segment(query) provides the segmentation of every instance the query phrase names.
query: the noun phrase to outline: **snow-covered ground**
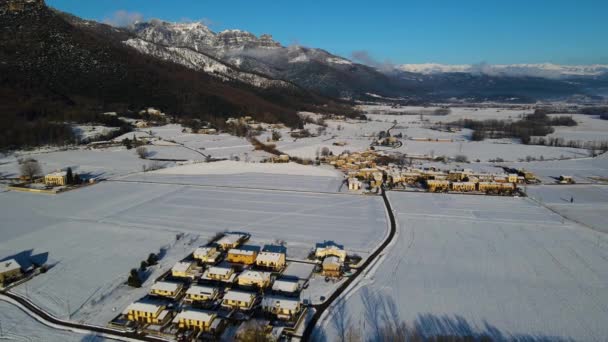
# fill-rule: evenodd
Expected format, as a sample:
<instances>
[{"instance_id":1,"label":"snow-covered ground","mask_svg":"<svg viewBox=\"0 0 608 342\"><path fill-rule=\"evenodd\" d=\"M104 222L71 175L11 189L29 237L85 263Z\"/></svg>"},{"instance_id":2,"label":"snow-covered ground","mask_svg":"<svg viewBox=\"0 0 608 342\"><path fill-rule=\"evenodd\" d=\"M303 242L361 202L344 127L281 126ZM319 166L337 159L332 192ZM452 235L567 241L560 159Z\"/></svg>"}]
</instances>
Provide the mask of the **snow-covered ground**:
<instances>
[{"instance_id":1,"label":"snow-covered ground","mask_svg":"<svg viewBox=\"0 0 608 342\"><path fill-rule=\"evenodd\" d=\"M111 181L54 196L12 192L0 193L0 215L3 219L0 228L0 255L2 259L15 256L20 260L35 259L53 266L49 271L17 287L16 291L27 296L40 306L58 317L104 325L130 303L143 295L153 279L218 232L227 231L247 231L255 237L253 241L261 245L280 239L286 241L289 257L305 258L316 243L331 239L344 245L348 251L366 256L380 243L388 231L382 201L379 197L338 194L301 193L290 191L279 191L211 188L163 183L162 178L171 176L158 174L159 184ZM162 250L161 266L156 266L142 289L132 289L124 285L131 268L136 268L148 254ZM260 175L268 178L265 184L283 180L276 175ZM178 241L177 234L186 234Z\"/></svg>"},{"instance_id":2,"label":"snow-covered ground","mask_svg":"<svg viewBox=\"0 0 608 342\"><path fill-rule=\"evenodd\" d=\"M436 334L468 336L487 335L498 341L511 340L544 341L550 340L605 341L608 331L605 318L608 314L608 236L566 220L529 199L458 195L399 193L390 192L389 197L397 213L398 235L380 261L347 296L345 314L351 328L363 330L366 336L372 337L376 326L400 319L426 336ZM323 323L323 331L328 340L334 340L337 332L332 320L340 316L334 316Z\"/></svg>"},{"instance_id":3,"label":"snow-covered ground","mask_svg":"<svg viewBox=\"0 0 608 342\"><path fill-rule=\"evenodd\" d=\"M67 331L62 331L46 326L32 318L15 306L0 300L0 323L2 327L0 334L0 340L5 341L25 341L40 342L44 341L49 342L100 342L108 340L98 336L81 334Z\"/></svg>"},{"instance_id":4,"label":"snow-covered ground","mask_svg":"<svg viewBox=\"0 0 608 342\"><path fill-rule=\"evenodd\" d=\"M558 212L562 215L572 220L588 226L593 229L606 233L608 233L608 186L602 185L545 185L541 186L528 187L527 191L528 195L541 203Z\"/></svg>"}]
</instances>

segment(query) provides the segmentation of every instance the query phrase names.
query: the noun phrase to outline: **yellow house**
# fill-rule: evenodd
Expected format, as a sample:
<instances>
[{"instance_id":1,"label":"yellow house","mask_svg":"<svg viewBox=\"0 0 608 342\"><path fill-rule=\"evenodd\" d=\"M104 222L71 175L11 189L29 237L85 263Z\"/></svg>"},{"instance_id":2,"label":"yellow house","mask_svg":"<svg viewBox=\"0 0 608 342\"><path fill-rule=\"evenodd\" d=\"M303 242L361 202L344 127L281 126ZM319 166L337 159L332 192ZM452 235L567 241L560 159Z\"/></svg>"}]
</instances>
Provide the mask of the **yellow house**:
<instances>
[{"instance_id":1,"label":"yellow house","mask_svg":"<svg viewBox=\"0 0 608 342\"><path fill-rule=\"evenodd\" d=\"M21 267L19 263L13 259L0 262L0 286L7 282L11 280L19 278L22 274Z\"/></svg>"},{"instance_id":2,"label":"yellow house","mask_svg":"<svg viewBox=\"0 0 608 342\"><path fill-rule=\"evenodd\" d=\"M271 281L270 273L257 271L247 270L240 274L237 281L239 285L246 286L256 286L263 289L269 286Z\"/></svg>"},{"instance_id":3,"label":"yellow house","mask_svg":"<svg viewBox=\"0 0 608 342\"><path fill-rule=\"evenodd\" d=\"M178 262L173 266L171 270L172 276L177 277L189 277L194 267L194 263L188 262Z\"/></svg>"},{"instance_id":4,"label":"yellow house","mask_svg":"<svg viewBox=\"0 0 608 342\"><path fill-rule=\"evenodd\" d=\"M347 255L345 250L341 247L332 242L324 242L326 243L316 245L315 257L319 259L323 259L328 256L334 256L339 258L341 262L345 261Z\"/></svg>"},{"instance_id":5,"label":"yellow house","mask_svg":"<svg viewBox=\"0 0 608 342\"><path fill-rule=\"evenodd\" d=\"M182 294L183 290L183 284L174 282L159 281L152 285L150 292L151 294L170 298L177 298Z\"/></svg>"},{"instance_id":6,"label":"yellow house","mask_svg":"<svg viewBox=\"0 0 608 342\"><path fill-rule=\"evenodd\" d=\"M225 282L233 282L236 276L233 268L227 267L211 267L206 270L202 277L203 279L220 281Z\"/></svg>"},{"instance_id":7,"label":"yellow house","mask_svg":"<svg viewBox=\"0 0 608 342\"><path fill-rule=\"evenodd\" d=\"M518 183L519 178L518 174L509 174L508 177L508 182L511 183Z\"/></svg>"},{"instance_id":8,"label":"yellow house","mask_svg":"<svg viewBox=\"0 0 608 342\"><path fill-rule=\"evenodd\" d=\"M209 263L213 264L217 262L218 259L221 254L217 249L216 247L199 247L194 251L193 255L195 259L199 260L204 263Z\"/></svg>"},{"instance_id":9,"label":"yellow house","mask_svg":"<svg viewBox=\"0 0 608 342\"><path fill-rule=\"evenodd\" d=\"M450 182L446 180L428 180L426 181L428 189L431 192L445 191L449 190L450 184Z\"/></svg>"},{"instance_id":10,"label":"yellow house","mask_svg":"<svg viewBox=\"0 0 608 342\"><path fill-rule=\"evenodd\" d=\"M219 294L218 289L214 287L197 285L192 285L186 292L186 300L192 302L212 301L218 298Z\"/></svg>"},{"instance_id":11,"label":"yellow house","mask_svg":"<svg viewBox=\"0 0 608 342\"><path fill-rule=\"evenodd\" d=\"M258 254L256 251L252 250L239 249L233 248L228 251L227 258L228 262L245 264L246 265L250 265L255 264L257 255Z\"/></svg>"},{"instance_id":12,"label":"yellow house","mask_svg":"<svg viewBox=\"0 0 608 342\"><path fill-rule=\"evenodd\" d=\"M455 191L462 192L466 192L475 191L476 189L476 184L472 182L453 182L452 185L452 190Z\"/></svg>"},{"instance_id":13,"label":"yellow house","mask_svg":"<svg viewBox=\"0 0 608 342\"><path fill-rule=\"evenodd\" d=\"M67 173L63 171L61 172L56 172L45 175L44 179L44 183L47 185L54 186L62 186L66 185L67 181Z\"/></svg>"},{"instance_id":14,"label":"yellow house","mask_svg":"<svg viewBox=\"0 0 608 342\"><path fill-rule=\"evenodd\" d=\"M229 250L229 249L238 247L242 241L243 239L244 241L245 236L240 234L225 234L221 239L217 241L217 245L222 249L225 250Z\"/></svg>"},{"instance_id":15,"label":"yellow house","mask_svg":"<svg viewBox=\"0 0 608 342\"><path fill-rule=\"evenodd\" d=\"M272 314L276 315L279 319L283 319L290 320L293 318L295 318L300 311L301 305L298 299L285 298L279 297L270 296L264 298L262 302L262 306L263 310Z\"/></svg>"},{"instance_id":16,"label":"yellow house","mask_svg":"<svg viewBox=\"0 0 608 342\"><path fill-rule=\"evenodd\" d=\"M341 274L342 262L338 257L334 256L329 256L324 259L322 265L322 273L324 276L333 277L339 277Z\"/></svg>"},{"instance_id":17,"label":"yellow house","mask_svg":"<svg viewBox=\"0 0 608 342\"><path fill-rule=\"evenodd\" d=\"M157 325L162 325L167 322L170 318L170 313L163 304L156 304L139 301L129 305L126 310L127 319L132 321Z\"/></svg>"},{"instance_id":18,"label":"yellow house","mask_svg":"<svg viewBox=\"0 0 608 342\"><path fill-rule=\"evenodd\" d=\"M254 293L251 293L233 290L228 290L223 298L222 306L230 309L249 310L252 308L255 302L256 296Z\"/></svg>"},{"instance_id":19,"label":"yellow house","mask_svg":"<svg viewBox=\"0 0 608 342\"><path fill-rule=\"evenodd\" d=\"M199 310L189 309L181 312L176 316L175 320L178 324L180 328L191 329L195 329L201 331L209 331L211 327L213 322L217 317L216 313Z\"/></svg>"},{"instance_id":20,"label":"yellow house","mask_svg":"<svg viewBox=\"0 0 608 342\"><path fill-rule=\"evenodd\" d=\"M256 261L256 265L263 267L270 268L274 270L280 270L284 268L286 264L286 257L284 253L268 252L262 252L257 255Z\"/></svg>"}]
</instances>

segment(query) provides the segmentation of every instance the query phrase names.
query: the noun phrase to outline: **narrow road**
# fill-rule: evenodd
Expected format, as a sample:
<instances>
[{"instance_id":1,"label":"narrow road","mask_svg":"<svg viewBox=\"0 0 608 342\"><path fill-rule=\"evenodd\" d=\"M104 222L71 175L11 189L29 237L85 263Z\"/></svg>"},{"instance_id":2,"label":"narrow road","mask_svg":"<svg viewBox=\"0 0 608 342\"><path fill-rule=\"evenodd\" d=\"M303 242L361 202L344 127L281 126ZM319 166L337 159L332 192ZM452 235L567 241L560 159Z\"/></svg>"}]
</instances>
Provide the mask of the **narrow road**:
<instances>
[{"instance_id":1,"label":"narrow road","mask_svg":"<svg viewBox=\"0 0 608 342\"><path fill-rule=\"evenodd\" d=\"M385 191L383 188L382 195L389 218L390 222L390 230L388 236L378 249L372 253L358 270L339 287L324 303L313 306L316 311L312 318L306 327L301 340L305 342L312 340L315 327L323 314L342 294L378 257L394 239L396 232L396 224L392 208Z\"/></svg>"},{"instance_id":2,"label":"narrow road","mask_svg":"<svg viewBox=\"0 0 608 342\"><path fill-rule=\"evenodd\" d=\"M93 334L102 336L106 338L122 341L138 341L161 342L165 342L168 340L148 336L144 336L134 333L130 333L108 328L98 326L88 325L65 321L57 318L45 312L34 305L27 300L19 296L9 292L2 291L0 294L0 299L17 307L27 314L43 324L52 328L62 330L85 334Z\"/></svg>"}]
</instances>

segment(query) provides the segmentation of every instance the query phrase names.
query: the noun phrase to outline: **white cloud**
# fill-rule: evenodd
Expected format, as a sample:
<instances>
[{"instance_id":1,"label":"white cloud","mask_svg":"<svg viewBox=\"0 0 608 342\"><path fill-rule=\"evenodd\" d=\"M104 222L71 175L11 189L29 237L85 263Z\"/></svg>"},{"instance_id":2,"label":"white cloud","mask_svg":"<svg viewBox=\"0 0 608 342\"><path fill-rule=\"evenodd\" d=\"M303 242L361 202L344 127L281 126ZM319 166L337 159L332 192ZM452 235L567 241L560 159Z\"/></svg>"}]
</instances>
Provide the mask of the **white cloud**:
<instances>
[{"instance_id":1,"label":"white cloud","mask_svg":"<svg viewBox=\"0 0 608 342\"><path fill-rule=\"evenodd\" d=\"M119 10L114 12L112 16L104 18L104 23L117 27L126 27L135 24L136 22L140 22L144 20L144 16L138 12L131 12L124 10Z\"/></svg>"}]
</instances>

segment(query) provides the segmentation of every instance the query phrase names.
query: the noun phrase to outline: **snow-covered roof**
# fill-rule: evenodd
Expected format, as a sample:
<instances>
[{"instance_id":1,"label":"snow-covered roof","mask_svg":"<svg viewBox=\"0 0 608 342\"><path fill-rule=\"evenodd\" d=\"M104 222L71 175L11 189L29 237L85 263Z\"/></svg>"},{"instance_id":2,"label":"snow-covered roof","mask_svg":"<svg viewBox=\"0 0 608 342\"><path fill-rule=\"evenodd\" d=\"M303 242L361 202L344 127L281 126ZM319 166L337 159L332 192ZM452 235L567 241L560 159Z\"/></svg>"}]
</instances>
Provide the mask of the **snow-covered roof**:
<instances>
[{"instance_id":1,"label":"snow-covered roof","mask_svg":"<svg viewBox=\"0 0 608 342\"><path fill-rule=\"evenodd\" d=\"M0 262L0 273L3 273L13 271L21 268L20 264L15 260L14 259L11 259Z\"/></svg>"},{"instance_id":2,"label":"snow-covered roof","mask_svg":"<svg viewBox=\"0 0 608 342\"><path fill-rule=\"evenodd\" d=\"M227 252L230 254L241 255L251 256L255 254L255 251L251 250L242 249L238 249L234 248L236 249L231 249Z\"/></svg>"},{"instance_id":3,"label":"snow-covered roof","mask_svg":"<svg viewBox=\"0 0 608 342\"><path fill-rule=\"evenodd\" d=\"M56 171L58 172L53 172L46 175L46 176L53 177L62 177L67 176L67 172L65 171Z\"/></svg>"},{"instance_id":4,"label":"snow-covered roof","mask_svg":"<svg viewBox=\"0 0 608 342\"><path fill-rule=\"evenodd\" d=\"M299 288L299 284L297 281L281 280L275 280L271 290L278 291L289 293L296 292Z\"/></svg>"},{"instance_id":5,"label":"snow-covered roof","mask_svg":"<svg viewBox=\"0 0 608 342\"><path fill-rule=\"evenodd\" d=\"M218 275L225 276L231 273L232 271L232 269L231 268L219 267L211 267L208 269L208 273Z\"/></svg>"},{"instance_id":6,"label":"snow-covered roof","mask_svg":"<svg viewBox=\"0 0 608 342\"><path fill-rule=\"evenodd\" d=\"M194 252L193 254L196 256L199 255L207 256L215 252L217 248L213 247L198 247Z\"/></svg>"},{"instance_id":7,"label":"snow-covered roof","mask_svg":"<svg viewBox=\"0 0 608 342\"><path fill-rule=\"evenodd\" d=\"M270 273L266 272L248 270L246 271L245 271L239 275L239 278L248 279L252 279L255 281L269 280L270 278Z\"/></svg>"},{"instance_id":8,"label":"snow-covered roof","mask_svg":"<svg viewBox=\"0 0 608 342\"><path fill-rule=\"evenodd\" d=\"M163 307L162 305L145 302L139 301L131 304L127 307L126 312L133 311L144 312L155 313Z\"/></svg>"},{"instance_id":9,"label":"snow-covered roof","mask_svg":"<svg viewBox=\"0 0 608 342\"><path fill-rule=\"evenodd\" d=\"M212 320L216 317L216 314L212 312L205 311L199 310L195 310L189 309L191 310L185 310L181 312L176 316L176 320L184 319L187 320L193 320L203 322L208 322Z\"/></svg>"},{"instance_id":10,"label":"snow-covered roof","mask_svg":"<svg viewBox=\"0 0 608 342\"><path fill-rule=\"evenodd\" d=\"M244 302L248 302L252 300L255 296L255 294L246 292L230 290L228 291L227 291L223 298L225 300L239 301Z\"/></svg>"},{"instance_id":11,"label":"snow-covered roof","mask_svg":"<svg viewBox=\"0 0 608 342\"><path fill-rule=\"evenodd\" d=\"M329 264L337 265L335 264L340 265L341 263L341 259L335 256L327 256L323 261L323 265L331 265Z\"/></svg>"},{"instance_id":12,"label":"snow-covered roof","mask_svg":"<svg viewBox=\"0 0 608 342\"><path fill-rule=\"evenodd\" d=\"M174 292L178 291L184 286L180 283L161 281L158 282L154 283L151 288L151 290L165 291Z\"/></svg>"},{"instance_id":13,"label":"snow-covered roof","mask_svg":"<svg viewBox=\"0 0 608 342\"><path fill-rule=\"evenodd\" d=\"M188 294L201 295L208 295L210 296L214 294L217 290L216 288L208 286L193 285L188 289L186 293Z\"/></svg>"},{"instance_id":14,"label":"snow-covered roof","mask_svg":"<svg viewBox=\"0 0 608 342\"><path fill-rule=\"evenodd\" d=\"M293 311L297 310L300 303L298 299L294 299L279 297L269 296L263 299L262 303L263 307L268 308L280 307L282 309Z\"/></svg>"},{"instance_id":15,"label":"snow-covered roof","mask_svg":"<svg viewBox=\"0 0 608 342\"><path fill-rule=\"evenodd\" d=\"M188 262L178 262L171 268L172 272L187 272L190 267L191 267L192 263Z\"/></svg>"},{"instance_id":16,"label":"snow-covered roof","mask_svg":"<svg viewBox=\"0 0 608 342\"><path fill-rule=\"evenodd\" d=\"M261 262L269 263L273 262L276 263L280 261L282 256L284 256L285 255L281 253L267 252L262 252L257 256L256 261Z\"/></svg>"},{"instance_id":17,"label":"snow-covered roof","mask_svg":"<svg viewBox=\"0 0 608 342\"><path fill-rule=\"evenodd\" d=\"M237 243L243 236L244 235L236 234L226 234L216 243L220 245L226 245L224 244L231 245Z\"/></svg>"}]
</instances>

